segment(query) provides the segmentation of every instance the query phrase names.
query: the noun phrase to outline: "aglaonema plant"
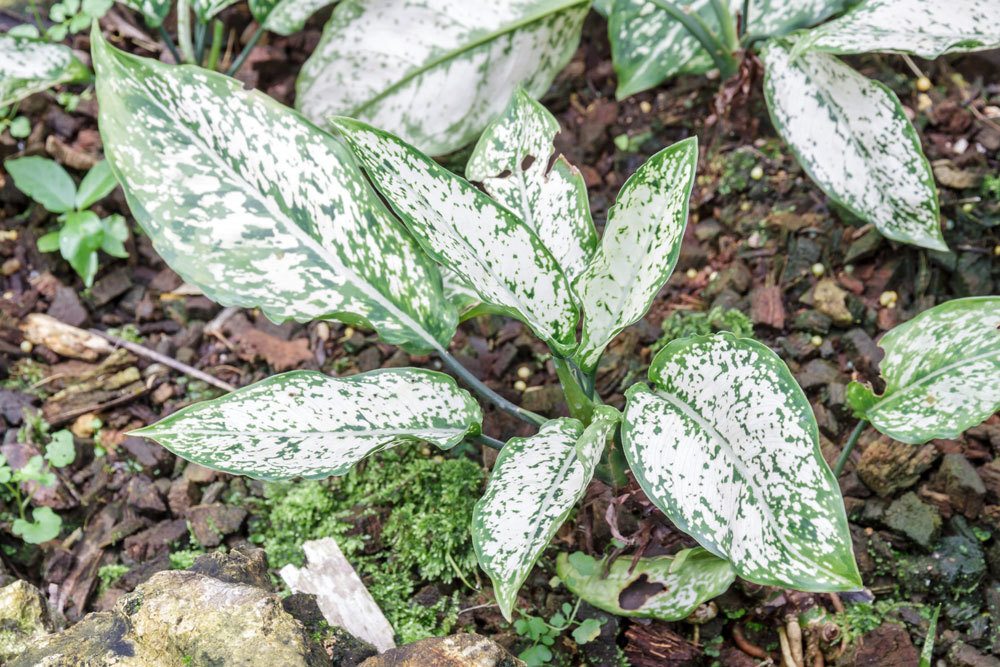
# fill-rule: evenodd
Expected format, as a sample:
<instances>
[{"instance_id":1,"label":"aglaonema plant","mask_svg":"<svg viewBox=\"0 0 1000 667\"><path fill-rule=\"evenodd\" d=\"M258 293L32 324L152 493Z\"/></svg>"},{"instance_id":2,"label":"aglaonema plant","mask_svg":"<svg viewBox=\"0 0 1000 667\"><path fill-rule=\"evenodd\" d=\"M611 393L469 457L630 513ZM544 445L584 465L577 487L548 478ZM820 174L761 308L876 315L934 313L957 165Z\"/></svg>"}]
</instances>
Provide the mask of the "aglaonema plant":
<instances>
[{"instance_id":1,"label":"aglaonema plant","mask_svg":"<svg viewBox=\"0 0 1000 667\"><path fill-rule=\"evenodd\" d=\"M635 94L678 74L702 73L717 67L725 79L738 72L740 53L758 53L764 62L764 95L775 128L792 150L804 170L825 193L856 216L872 224L887 238L935 250L947 250L940 228L940 210L933 175L920 146L919 138L896 95L881 83L868 79L834 56L839 55L881 52L911 54L931 59L941 55L996 48L1000 43L996 12L978 0L865 0L838 18L820 23L852 5L844 0L613 0L605 5L620 98Z\"/></svg>"},{"instance_id":2,"label":"aglaonema plant","mask_svg":"<svg viewBox=\"0 0 1000 667\"><path fill-rule=\"evenodd\" d=\"M653 358L648 380L629 389L624 415L594 394L594 375L604 348L623 329L641 319L676 265L699 153L694 138L667 147L649 159L624 183L600 238L591 220L581 175L552 150L558 123L524 92L484 130L466 170L484 189L450 172L403 140L356 119L332 118L333 137L299 114L221 74L189 66L175 67L125 54L109 46L95 29L92 39L102 135L107 156L138 222L169 266L220 304L260 309L274 321L334 319L373 329L386 341L413 353L432 353L482 399L537 427L537 434L503 443L482 434L482 407L449 374L418 368L385 369L338 378L307 370L281 374L210 401L193 405L135 432L202 466L263 479L319 478L341 474L373 452L420 441L448 449L469 438L501 450L488 485L474 512L473 543L504 615L511 619L521 584L598 471L614 483L622 458L653 502L702 546L667 559L642 559L639 572L670 585L632 614L682 619L701 601L722 593L737 575L753 582L816 591L853 590L861 586L837 481L820 455L817 424L806 397L779 356L758 342L726 333L675 340ZM519 319L549 346L572 417L548 420L501 397L459 364L447 349L461 317L487 311ZM578 553L559 560L567 585L613 611L614 586L626 586L633 572L613 568L607 580Z\"/></svg>"}]
</instances>

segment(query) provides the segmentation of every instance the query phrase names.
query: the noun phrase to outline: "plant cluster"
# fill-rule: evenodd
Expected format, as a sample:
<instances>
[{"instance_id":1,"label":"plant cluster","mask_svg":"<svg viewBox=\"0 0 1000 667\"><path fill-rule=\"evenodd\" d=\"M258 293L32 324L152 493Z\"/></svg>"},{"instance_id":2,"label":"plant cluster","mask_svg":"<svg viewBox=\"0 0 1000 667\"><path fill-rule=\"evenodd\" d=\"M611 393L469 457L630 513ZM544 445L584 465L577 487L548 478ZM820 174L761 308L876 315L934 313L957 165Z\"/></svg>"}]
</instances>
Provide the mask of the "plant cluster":
<instances>
[{"instance_id":1,"label":"plant cluster","mask_svg":"<svg viewBox=\"0 0 1000 667\"><path fill-rule=\"evenodd\" d=\"M5 510L0 516L5 521L9 521L11 533L29 544L40 544L55 538L61 531L63 519L50 508L45 506L34 507L28 515L32 499L31 487L54 487L58 481L55 470L71 465L76 457L72 433L66 429L54 432L45 448L45 453L33 455L22 465L15 469L10 466L5 456L0 453L0 502Z\"/></svg>"}]
</instances>

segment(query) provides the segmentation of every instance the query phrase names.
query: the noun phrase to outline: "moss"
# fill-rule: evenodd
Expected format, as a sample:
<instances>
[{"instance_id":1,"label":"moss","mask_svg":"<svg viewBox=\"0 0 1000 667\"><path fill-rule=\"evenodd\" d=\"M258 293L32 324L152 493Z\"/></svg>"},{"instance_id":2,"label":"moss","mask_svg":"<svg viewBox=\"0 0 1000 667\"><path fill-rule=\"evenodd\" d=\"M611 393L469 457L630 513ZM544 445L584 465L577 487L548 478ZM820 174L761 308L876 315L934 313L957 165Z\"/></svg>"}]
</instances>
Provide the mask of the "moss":
<instances>
[{"instance_id":1,"label":"moss","mask_svg":"<svg viewBox=\"0 0 1000 667\"><path fill-rule=\"evenodd\" d=\"M128 572L130 568L124 564L115 563L100 567L98 571L99 587L99 595L108 589L114 583Z\"/></svg>"},{"instance_id":2,"label":"moss","mask_svg":"<svg viewBox=\"0 0 1000 667\"><path fill-rule=\"evenodd\" d=\"M751 182L749 174L753 167L757 164L759 157L751 147L742 147L725 156L717 189L718 193L724 196L737 193L742 193L750 188Z\"/></svg>"},{"instance_id":3,"label":"moss","mask_svg":"<svg viewBox=\"0 0 1000 667\"><path fill-rule=\"evenodd\" d=\"M197 557L207 552L202 548L195 548L191 549L172 550L169 555L170 569L177 570L189 569L193 565L194 561Z\"/></svg>"},{"instance_id":4,"label":"moss","mask_svg":"<svg viewBox=\"0 0 1000 667\"><path fill-rule=\"evenodd\" d=\"M430 450L411 447L382 453L370 458L343 477L320 481L267 484L263 501L247 501L253 515L250 522L250 540L264 547L271 567L277 570L287 564L303 565L302 543L308 540L333 537L360 574L403 642L449 633L454 626L458 608L457 594L439 596L431 605L412 601L416 592L426 583L447 585L470 577L477 567L469 529L474 504L481 493L484 476L481 468L472 460L428 455Z\"/></svg>"},{"instance_id":5,"label":"moss","mask_svg":"<svg viewBox=\"0 0 1000 667\"><path fill-rule=\"evenodd\" d=\"M680 310L672 312L662 323L663 335L651 346L654 353L673 340L698 335L706 335L722 331L729 331L739 337L753 337L753 323L747 315L736 309L727 309L717 306L705 312Z\"/></svg>"}]
</instances>

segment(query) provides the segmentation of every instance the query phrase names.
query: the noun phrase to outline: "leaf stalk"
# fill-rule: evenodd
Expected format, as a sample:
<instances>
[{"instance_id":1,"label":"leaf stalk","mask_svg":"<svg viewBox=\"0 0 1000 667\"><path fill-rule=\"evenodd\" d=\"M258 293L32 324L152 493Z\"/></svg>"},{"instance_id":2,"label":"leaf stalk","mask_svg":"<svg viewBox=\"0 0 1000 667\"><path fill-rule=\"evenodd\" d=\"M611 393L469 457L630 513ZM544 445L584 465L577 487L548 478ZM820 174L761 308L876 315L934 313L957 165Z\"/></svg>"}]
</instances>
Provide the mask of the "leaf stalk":
<instances>
[{"instance_id":1,"label":"leaf stalk","mask_svg":"<svg viewBox=\"0 0 1000 667\"><path fill-rule=\"evenodd\" d=\"M195 56L192 41L190 8L190 4L189 0L178 0L177 9L177 24L178 40L180 51L183 57L182 61L188 63L195 63Z\"/></svg>"},{"instance_id":2,"label":"leaf stalk","mask_svg":"<svg viewBox=\"0 0 1000 667\"><path fill-rule=\"evenodd\" d=\"M485 384L442 347L437 347L437 354L446 367L480 396L492 403L499 409L527 423L539 426L545 422L546 418L533 412L520 407L503 397Z\"/></svg>"},{"instance_id":3,"label":"leaf stalk","mask_svg":"<svg viewBox=\"0 0 1000 667\"><path fill-rule=\"evenodd\" d=\"M835 476L839 478L861 434L870 422L863 419L857 423L835 464L833 471Z\"/></svg>"},{"instance_id":4,"label":"leaf stalk","mask_svg":"<svg viewBox=\"0 0 1000 667\"><path fill-rule=\"evenodd\" d=\"M251 51L257 44L263 36L265 29L263 25L259 25L257 29L229 68L226 72L226 75L232 77L237 73L249 56Z\"/></svg>"}]
</instances>

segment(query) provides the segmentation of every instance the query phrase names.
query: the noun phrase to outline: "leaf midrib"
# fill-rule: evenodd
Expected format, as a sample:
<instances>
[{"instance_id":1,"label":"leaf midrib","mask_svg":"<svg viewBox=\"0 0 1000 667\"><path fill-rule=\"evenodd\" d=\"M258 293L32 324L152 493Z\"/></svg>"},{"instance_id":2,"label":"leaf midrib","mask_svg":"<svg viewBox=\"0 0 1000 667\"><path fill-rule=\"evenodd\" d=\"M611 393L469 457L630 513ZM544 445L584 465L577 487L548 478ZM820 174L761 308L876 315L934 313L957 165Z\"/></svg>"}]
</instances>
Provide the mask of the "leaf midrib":
<instances>
[{"instance_id":1,"label":"leaf midrib","mask_svg":"<svg viewBox=\"0 0 1000 667\"><path fill-rule=\"evenodd\" d=\"M884 396L866 411L871 414L895 400L903 398L915 391L921 386L952 370L995 356L1000 362L1000 350L992 350L981 354L970 357L960 359L945 365L911 382L888 395Z\"/></svg>"},{"instance_id":2,"label":"leaf midrib","mask_svg":"<svg viewBox=\"0 0 1000 667\"><path fill-rule=\"evenodd\" d=\"M407 73L397 81L385 88L370 99L354 108L348 115L354 117L359 117L370 108L424 74L450 60L456 59L463 54L507 34L512 33L526 26L574 7L589 4L589 0L569 0L559 5L523 18L491 32L487 33L464 45L448 51Z\"/></svg>"},{"instance_id":3,"label":"leaf midrib","mask_svg":"<svg viewBox=\"0 0 1000 667\"><path fill-rule=\"evenodd\" d=\"M282 431L221 429L195 429L185 428L182 432L171 429L165 430L141 430L132 432L151 437L181 437L191 435L208 436L270 437L299 438L320 437L336 439L398 437L415 437L420 438L423 434L438 433L449 437L469 430L457 427L449 429L437 427L414 427L397 429L377 429L353 431L347 430Z\"/></svg>"}]
</instances>

